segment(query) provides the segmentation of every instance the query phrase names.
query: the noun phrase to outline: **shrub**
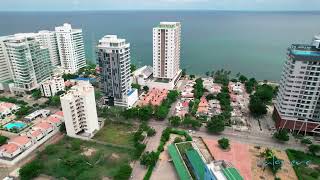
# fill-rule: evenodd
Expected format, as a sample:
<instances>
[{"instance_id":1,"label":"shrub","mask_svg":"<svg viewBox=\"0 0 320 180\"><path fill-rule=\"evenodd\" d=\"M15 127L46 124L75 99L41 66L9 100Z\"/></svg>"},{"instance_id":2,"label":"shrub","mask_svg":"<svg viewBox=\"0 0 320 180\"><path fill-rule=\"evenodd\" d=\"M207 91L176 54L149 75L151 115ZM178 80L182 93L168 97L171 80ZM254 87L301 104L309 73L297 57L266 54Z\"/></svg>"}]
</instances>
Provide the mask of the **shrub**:
<instances>
[{"instance_id":1,"label":"shrub","mask_svg":"<svg viewBox=\"0 0 320 180\"><path fill-rule=\"evenodd\" d=\"M150 137L150 136L154 136L156 133L155 129L151 128L150 127L147 131L147 136Z\"/></svg>"},{"instance_id":2,"label":"shrub","mask_svg":"<svg viewBox=\"0 0 320 180\"><path fill-rule=\"evenodd\" d=\"M281 130L278 130L280 131L274 133L273 137L280 141L285 142L285 141L289 141L289 138L288 131L285 129Z\"/></svg>"},{"instance_id":3,"label":"shrub","mask_svg":"<svg viewBox=\"0 0 320 180\"><path fill-rule=\"evenodd\" d=\"M316 144L313 144L308 147L310 153L314 155L315 155L320 152L320 145Z\"/></svg>"},{"instance_id":4,"label":"shrub","mask_svg":"<svg viewBox=\"0 0 320 180\"><path fill-rule=\"evenodd\" d=\"M31 162L22 167L19 171L19 174L21 178L21 180L30 180L38 176L41 172L43 168L43 165L41 161L39 160L35 160Z\"/></svg>"},{"instance_id":5,"label":"shrub","mask_svg":"<svg viewBox=\"0 0 320 180\"><path fill-rule=\"evenodd\" d=\"M223 149L228 149L230 145L229 142L230 141L226 138L221 138L223 139L219 139L218 142L219 146Z\"/></svg>"},{"instance_id":6,"label":"shrub","mask_svg":"<svg viewBox=\"0 0 320 180\"><path fill-rule=\"evenodd\" d=\"M131 166L129 164L125 164L124 166L123 164L117 172L115 176L114 175L114 180L125 180L129 179L131 174L132 170Z\"/></svg>"},{"instance_id":7,"label":"shrub","mask_svg":"<svg viewBox=\"0 0 320 180\"><path fill-rule=\"evenodd\" d=\"M301 140L301 143L304 144L312 144L312 142L309 138L305 138Z\"/></svg>"},{"instance_id":8,"label":"shrub","mask_svg":"<svg viewBox=\"0 0 320 180\"><path fill-rule=\"evenodd\" d=\"M0 145L2 145L6 143L9 138L5 136L0 135Z\"/></svg>"},{"instance_id":9,"label":"shrub","mask_svg":"<svg viewBox=\"0 0 320 180\"><path fill-rule=\"evenodd\" d=\"M174 143L179 143L183 141L180 137L176 137L174 140Z\"/></svg>"}]
</instances>

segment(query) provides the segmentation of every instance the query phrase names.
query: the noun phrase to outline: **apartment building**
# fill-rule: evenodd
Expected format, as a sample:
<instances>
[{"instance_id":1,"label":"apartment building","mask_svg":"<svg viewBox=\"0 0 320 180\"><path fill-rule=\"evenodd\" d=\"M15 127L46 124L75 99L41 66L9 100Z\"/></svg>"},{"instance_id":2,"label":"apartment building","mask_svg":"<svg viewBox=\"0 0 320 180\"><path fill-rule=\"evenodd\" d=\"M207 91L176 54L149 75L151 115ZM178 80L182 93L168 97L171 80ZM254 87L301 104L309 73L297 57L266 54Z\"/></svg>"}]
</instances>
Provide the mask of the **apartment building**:
<instances>
[{"instance_id":1,"label":"apartment building","mask_svg":"<svg viewBox=\"0 0 320 180\"><path fill-rule=\"evenodd\" d=\"M131 75L130 66L131 61L130 58L130 44L125 41L127 40L118 38L116 35L106 35L100 40L97 46L97 56L100 68L101 74L101 84L103 92L108 99L109 104L112 105L126 107L130 108L138 99L138 93L136 89L131 89L130 73Z\"/></svg>"},{"instance_id":2,"label":"apartment building","mask_svg":"<svg viewBox=\"0 0 320 180\"><path fill-rule=\"evenodd\" d=\"M65 23L63 26L55 27L55 31L56 35L60 58L61 65L65 70L66 73L76 73L80 68L85 67L86 63L84 45L83 37L81 29L72 29L72 25Z\"/></svg>"},{"instance_id":3,"label":"apartment building","mask_svg":"<svg viewBox=\"0 0 320 180\"><path fill-rule=\"evenodd\" d=\"M297 132L306 134L308 133L320 135L320 83L320 53L319 38L316 36L312 45L294 44L289 47L287 53L287 59L285 62L280 82L279 91L277 97L277 102L275 103L274 116L276 119L276 127L279 129L289 129Z\"/></svg>"},{"instance_id":4,"label":"apartment building","mask_svg":"<svg viewBox=\"0 0 320 180\"><path fill-rule=\"evenodd\" d=\"M6 50L4 42L8 37L6 36L2 37L0 37L0 90L5 90L5 87L4 87L7 82L12 80L11 72L10 71L9 66L9 62L8 62Z\"/></svg>"},{"instance_id":5,"label":"apartment building","mask_svg":"<svg viewBox=\"0 0 320 180\"><path fill-rule=\"evenodd\" d=\"M10 71L12 79L14 83L13 91L16 93L21 93L32 90L39 87L41 83L50 78L52 72L52 68L48 48L41 46L40 43L36 37L37 35L33 33L24 33L20 34L17 34L7 37L3 42L6 50L7 68Z\"/></svg>"},{"instance_id":6,"label":"apartment building","mask_svg":"<svg viewBox=\"0 0 320 180\"><path fill-rule=\"evenodd\" d=\"M49 97L56 95L56 93L60 91L64 91L65 89L64 79L59 75L56 75L51 78L43 83L42 83L40 88L42 96Z\"/></svg>"},{"instance_id":7,"label":"apartment building","mask_svg":"<svg viewBox=\"0 0 320 180\"><path fill-rule=\"evenodd\" d=\"M180 55L181 33L181 26L180 22L161 22L157 27L153 28L153 76L164 81L174 81L175 85L181 74L180 63Z\"/></svg>"},{"instance_id":8,"label":"apartment building","mask_svg":"<svg viewBox=\"0 0 320 180\"><path fill-rule=\"evenodd\" d=\"M60 97L62 109L63 111L67 135L73 137L78 137L80 136L90 138L96 133L100 128L97 115L95 99L94 88L88 81L78 81L76 85L71 88L68 92L64 94Z\"/></svg>"},{"instance_id":9,"label":"apartment building","mask_svg":"<svg viewBox=\"0 0 320 180\"><path fill-rule=\"evenodd\" d=\"M57 41L56 34L54 31L50 31L44 30L43 31L39 31L37 34L37 38L39 41L41 46L46 47L48 48L49 52L49 54L52 66L59 66L60 64L60 59L58 46Z\"/></svg>"}]
</instances>

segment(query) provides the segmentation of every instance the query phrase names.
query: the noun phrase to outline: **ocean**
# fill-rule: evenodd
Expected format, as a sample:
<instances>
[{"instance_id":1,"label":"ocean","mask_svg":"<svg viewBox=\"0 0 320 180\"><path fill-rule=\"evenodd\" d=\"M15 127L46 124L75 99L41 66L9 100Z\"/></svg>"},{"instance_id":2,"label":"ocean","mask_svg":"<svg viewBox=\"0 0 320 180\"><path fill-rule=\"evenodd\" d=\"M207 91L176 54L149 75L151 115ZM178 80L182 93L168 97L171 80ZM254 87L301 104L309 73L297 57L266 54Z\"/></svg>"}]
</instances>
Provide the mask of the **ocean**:
<instances>
[{"instance_id":1,"label":"ocean","mask_svg":"<svg viewBox=\"0 0 320 180\"><path fill-rule=\"evenodd\" d=\"M231 71L235 74L239 72L250 77L255 77L260 80L269 80L278 81L280 78L282 67L286 57L286 49L293 43L310 43L314 35L320 32L320 12L243 12L221 11L91 11L83 12L0 12L0 36L23 32L35 32L39 30L53 30L55 26L61 25L65 22L71 23L74 28L82 28L84 35L86 54L88 60L95 61L95 47L99 39L105 35L110 34L115 34L131 43L131 52L132 62L139 66L146 65L152 65L152 27L157 26L160 21L180 21L182 24L182 31L181 68L186 68L188 73L199 74L203 74L207 71L217 70L223 68Z\"/></svg>"}]
</instances>

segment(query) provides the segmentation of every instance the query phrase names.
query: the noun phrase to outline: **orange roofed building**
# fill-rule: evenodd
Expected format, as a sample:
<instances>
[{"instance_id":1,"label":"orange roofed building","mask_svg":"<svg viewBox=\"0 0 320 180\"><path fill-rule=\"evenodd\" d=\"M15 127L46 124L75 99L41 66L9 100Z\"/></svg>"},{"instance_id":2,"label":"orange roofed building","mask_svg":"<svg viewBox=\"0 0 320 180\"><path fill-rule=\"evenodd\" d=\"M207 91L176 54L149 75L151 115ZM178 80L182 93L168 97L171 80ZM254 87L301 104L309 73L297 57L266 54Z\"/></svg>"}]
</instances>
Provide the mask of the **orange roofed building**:
<instances>
[{"instance_id":1,"label":"orange roofed building","mask_svg":"<svg viewBox=\"0 0 320 180\"><path fill-rule=\"evenodd\" d=\"M140 105L143 106L149 105L156 106L160 106L162 102L162 101L166 99L168 94L168 90L166 89L162 89L162 90L154 88L152 88L147 94L140 99Z\"/></svg>"},{"instance_id":2,"label":"orange roofed building","mask_svg":"<svg viewBox=\"0 0 320 180\"><path fill-rule=\"evenodd\" d=\"M208 115L209 111L209 104L206 98L204 97L206 96L202 96L200 100L200 102L198 106L197 114L200 115Z\"/></svg>"}]
</instances>

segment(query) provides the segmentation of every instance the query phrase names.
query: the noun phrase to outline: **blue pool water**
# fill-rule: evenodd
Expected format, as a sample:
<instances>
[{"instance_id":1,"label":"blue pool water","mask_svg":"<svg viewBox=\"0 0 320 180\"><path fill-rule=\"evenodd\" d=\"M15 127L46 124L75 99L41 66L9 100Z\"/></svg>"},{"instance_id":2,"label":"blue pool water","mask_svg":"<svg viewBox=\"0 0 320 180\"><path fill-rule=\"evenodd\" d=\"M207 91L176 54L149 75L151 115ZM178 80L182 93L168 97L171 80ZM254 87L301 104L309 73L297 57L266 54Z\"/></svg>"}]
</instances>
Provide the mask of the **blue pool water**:
<instances>
[{"instance_id":1,"label":"blue pool water","mask_svg":"<svg viewBox=\"0 0 320 180\"><path fill-rule=\"evenodd\" d=\"M5 128L9 130L13 128L21 129L25 127L27 125L25 123L21 122L11 122L13 123L9 123L4 126L4 128Z\"/></svg>"}]
</instances>

